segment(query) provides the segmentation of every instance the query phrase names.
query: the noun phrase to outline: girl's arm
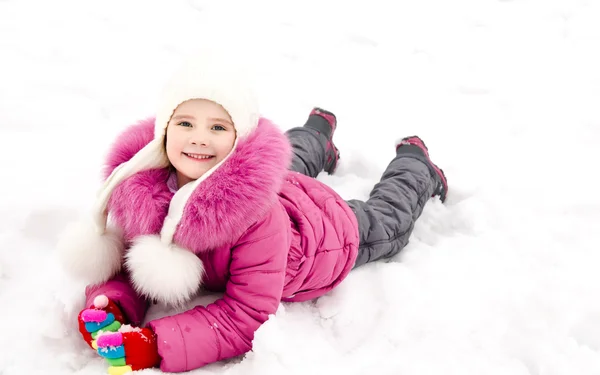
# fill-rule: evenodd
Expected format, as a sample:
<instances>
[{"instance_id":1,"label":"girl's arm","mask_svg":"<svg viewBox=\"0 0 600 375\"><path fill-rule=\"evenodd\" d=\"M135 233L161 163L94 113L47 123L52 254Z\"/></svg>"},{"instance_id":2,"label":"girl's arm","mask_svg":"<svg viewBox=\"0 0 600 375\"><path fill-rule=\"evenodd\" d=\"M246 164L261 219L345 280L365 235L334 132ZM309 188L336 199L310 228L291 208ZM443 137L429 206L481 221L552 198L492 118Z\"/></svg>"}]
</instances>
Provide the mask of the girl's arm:
<instances>
[{"instance_id":1,"label":"girl's arm","mask_svg":"<svg viewBox=\"0 0 600 375\"><path fill-rule=\"evenodd\" d=\"M118 305L123 313L130 323L139 327L148 308L148 303L145 298L138 295L135 291L126 273L122 271L104 284L87 286L85 291L86 299L86 307L93 306L93 302L95 297L103 294Z\"/></svg>"},{"instance_id":2,"label":"girl's arm","mask_svg":"<svg viewBox=\"0 0 600 375\"><path fill-rule=\"evenodd\" d=\"M250 228L233 249L230 267L230 277L223 297L206 307L198 306L183 313L150 322L149 325L158 336L158 346L159 354L162 358L161 369L166 372L179 372L188 371L214 362L246 353L251 349L255 331L277 310L282 296L289 245L289 221L283 210L275 210L266 219Z\"/></svg>"}]
</instances>

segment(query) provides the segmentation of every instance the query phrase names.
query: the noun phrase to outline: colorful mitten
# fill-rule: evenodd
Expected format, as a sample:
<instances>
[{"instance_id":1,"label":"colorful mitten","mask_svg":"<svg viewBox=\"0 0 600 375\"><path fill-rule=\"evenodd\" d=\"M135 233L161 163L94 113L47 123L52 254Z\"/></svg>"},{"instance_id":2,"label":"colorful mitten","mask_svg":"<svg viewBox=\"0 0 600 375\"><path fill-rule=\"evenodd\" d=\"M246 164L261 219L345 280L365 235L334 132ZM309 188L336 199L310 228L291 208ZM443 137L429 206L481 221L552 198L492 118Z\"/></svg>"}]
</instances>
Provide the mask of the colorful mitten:
<instances>
[{"instance_id":1,"label":"colorful mitten","mask_svg":"<svg viewBox=\"0 0 600 375\"><path fill-rule=\"evenodd\" d=\"M126 323L124 316L118 306L103 295L99 295L94 300L94 307L82 310L78 316L79 326L79 330L87 344L94 349L98 349L95 342L96 337L100 331L106 331L115 332L120 328L122 324Z\"/></svg>"},{"instance_id":2,"label":"colorful mitten","mask_svg":"<svg viewBox=\"0 0 600 375\"><path fill-rule=\"evenodd\" d=\"M160 359L158 355L156 336L149 328L139 328L125 325L120 328L118 332L103 332L97 337L98 352L102 357L106 358L110 366L108 370L108 375L120 375L129 372L158 366Z\"/></svg>"}]
</instances>

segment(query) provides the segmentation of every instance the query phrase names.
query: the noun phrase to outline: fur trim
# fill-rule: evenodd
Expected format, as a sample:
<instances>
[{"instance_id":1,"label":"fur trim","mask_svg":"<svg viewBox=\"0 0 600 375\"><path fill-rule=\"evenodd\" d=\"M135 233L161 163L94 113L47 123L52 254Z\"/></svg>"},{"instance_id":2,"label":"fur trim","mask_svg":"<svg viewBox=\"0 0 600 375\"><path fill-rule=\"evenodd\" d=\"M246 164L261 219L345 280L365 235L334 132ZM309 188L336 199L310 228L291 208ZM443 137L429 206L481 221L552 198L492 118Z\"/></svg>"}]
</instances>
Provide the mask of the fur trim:
<instances>
[{"instance_id":1,"label":"fur trim","mask_svg":"<svg viewBox=\"0 0 600 375\"><path fill-rule=\"evenodd\" d=\"M133 245L126 254L126 266L130 273L134 288L141 294L170 306L179 306L193 297L199 289L204 271L202 261L194 254L173 244L169 245L163 243L158 236L154 235L137 237Z\"/></svg>"},{"instance_id":2,"label":"fur trim","mask_svg":"<svg viewBox=\"0 0 600 375\"><path fill-rule=\"evenodd\" d=\"M256 129L249 135L239 139L236 148L226 161L195 189L184 207L184 214L176 229L172 244L164 244L158 236L163 226L173 195L166 184L170 173L168 168L144 170L126 178L115 186L107 205L109 216L123 232L127 245L134 244L125 252L126 267L130 272L134 286L139 293L170 305L178 305L190 299L199 289L204 271L202 263L196 254L234 242L253 224L262 218L277 201L277 195L283 183L291 161L291 146L286 136L268 120L261 119ZM144 141L151 142L154 121L150 119L131 127L118 138L108 155L105 173L109 174L145 146ZM86 249L86 258L76 261L71 259L82 276L92 276L92 265L102 264L114 267L121 262L121 253L116 251L109 253L107 248L93 250L87 235L77 249ZM116 272L111 268L94 277L93 282L105 281ZM91 265L79 266L78 262L90 260ZM70 256L76 255L72 249Z\"/></svg>"},{"instance_id":3,"label":"fur trim","mask_svg":"<svg viewBox=\"0 0 600 375\"><path fill-rule=\"evenodd\" d=\"M130 242L135 236L160 233L173 194L169 189L166 183L169 176L168 169L148 170L139 172L116 187L111 195L108 205L110 214L115 217L116 222L123 229L125 241Z\"/></svg>"},{"instance_id":4,"label":"fur trim","mask_svg":"<svg viewBox=\"0 0 600 375\"><path fill-rule=\"evenodd\" d=\"M251 225L260 219L277 200L277 194L287 174L291 158L291 147L287 138L279 129L268 120L262 118L256 130L247 137L240 140L236 149L226 162L196 188L185 206L184 215L177 228L174 238L175 243L196 253L212 249L234 241ZM141 171L126 179L114 188L108 208L115 221L124 231L127 240L140 235L160 233L172 196L167 185L168 169ZM116 148L112 151L117 155L135 154L142 145L130 144L118 141L122 148ZM142 132L151 132L151 122L147 122L145 128L138 128ZM115 155L109 155L109 161L115 159Z\"/></svg>"},{"instance_id":5,"label":"fur trim","mask_svg":"<svg viewBox=\"0 0 600 375\"><path fill-rule=\"evenodd\" d=\"M153 118L147 118L129 127L119 135L111 146L108 152L103 173L103 178L106 179L113 171L119 165L129 160L139 151L151 141L152 141L154 136L153 131L155 122Z\"/></svg>"},{"instance_id":6,"label":"fur trim","mask_svg":"<svg viewBox=\"0 0 600 375\"><path fill-rule=\"evenodd\" d=\"M114 228L108 228L104 234L99 234L93 222L76 222L68 225L62 234L57 245L58 257L65 271L75 278L86 281L92 284L99 284L108 280L120 271L122 262L123 246L123 239L120 231Z\"/></svg>"}]
</instances>

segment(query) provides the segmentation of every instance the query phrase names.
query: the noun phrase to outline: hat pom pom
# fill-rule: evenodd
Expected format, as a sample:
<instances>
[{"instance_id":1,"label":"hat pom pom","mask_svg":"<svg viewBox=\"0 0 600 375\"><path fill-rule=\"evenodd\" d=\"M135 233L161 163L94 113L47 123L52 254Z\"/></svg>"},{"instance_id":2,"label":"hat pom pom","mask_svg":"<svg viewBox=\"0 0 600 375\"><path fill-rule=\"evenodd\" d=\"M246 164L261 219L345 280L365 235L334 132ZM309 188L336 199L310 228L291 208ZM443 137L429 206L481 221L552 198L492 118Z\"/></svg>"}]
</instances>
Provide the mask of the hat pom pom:
<instances>
[{"instance_id":1,"label":"hat pom pom","mask_svg":"<svg viewBox=\"0 0 600 375\"><path fill-rule=\"evenodd\" d=\"M105 282L119 272L121 268L124 245L122 234L118 229L108 227L104 234L99 233L95 224L90 219L89 221L77 222L68 225L59 239L57 246L58 257L65 271L73 277L92 284L99 284Z\"/></svg>"},{"instance_id":2,"label":"hat pom pom","mask_svg":"<svg viewBox=\"0 0 600 375\"><path fill-rule=\"evenodd\" d=\"M126 255L125 265L130 272L132 282L137 291L147 297L171 306L177 307L192 299L199 289L204 271L203 263L198 256L190 251L173 244L164 244L157 235L147 235L136 238L134 245L129 249Z\"/></svg>"}]
</instances>

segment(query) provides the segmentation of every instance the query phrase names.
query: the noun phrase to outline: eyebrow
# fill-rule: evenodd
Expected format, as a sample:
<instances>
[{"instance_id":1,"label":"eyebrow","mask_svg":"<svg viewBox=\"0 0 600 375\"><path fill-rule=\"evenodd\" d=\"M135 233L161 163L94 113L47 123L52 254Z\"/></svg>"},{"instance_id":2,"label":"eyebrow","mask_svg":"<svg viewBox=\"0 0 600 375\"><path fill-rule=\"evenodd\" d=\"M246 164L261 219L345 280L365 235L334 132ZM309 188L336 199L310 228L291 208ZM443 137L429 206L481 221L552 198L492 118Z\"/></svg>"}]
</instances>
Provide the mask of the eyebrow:
<instances>
[{"instance_id":1,"label":"eyebrow","mask_svg":"<svg viewBox=\"0 0 600 375\"><path fill-rule=\"evenodd\" d=\"M183 114L179 114L172 117L172 121L185 119L190 120L195 120L195 117L188 115ZM225 119L221 118L209 118L209 120L214 121L222 122L231 126L235 126L231 122Z\"/></svg>"},{"instance_id":2,"label":"eyebrow","mask_svg":"<svg viewBox=\"0 0 600 375\"><path fill-rule=\"evenodd\" d=\"M194 120L196 119L192 116L186 115L176 115L172 117L172 120L176 120L185 119Z\"/></svg>"},{"instance_id":3,"label":"eyebrow","mask_svg":"<svg viewBox=\"0 0 600 375\"><path fill-rule=\"evenodd\" d=\"M222 122L232 126L234 125L229 121L225 119L221 118L209 118L209 120L214 121Z\"/></svg>"}]
</instances>

